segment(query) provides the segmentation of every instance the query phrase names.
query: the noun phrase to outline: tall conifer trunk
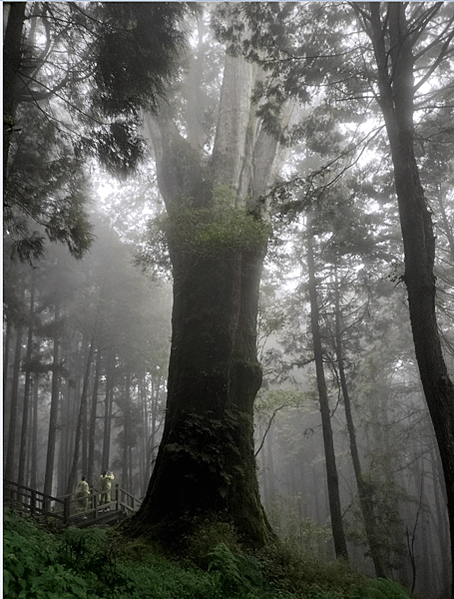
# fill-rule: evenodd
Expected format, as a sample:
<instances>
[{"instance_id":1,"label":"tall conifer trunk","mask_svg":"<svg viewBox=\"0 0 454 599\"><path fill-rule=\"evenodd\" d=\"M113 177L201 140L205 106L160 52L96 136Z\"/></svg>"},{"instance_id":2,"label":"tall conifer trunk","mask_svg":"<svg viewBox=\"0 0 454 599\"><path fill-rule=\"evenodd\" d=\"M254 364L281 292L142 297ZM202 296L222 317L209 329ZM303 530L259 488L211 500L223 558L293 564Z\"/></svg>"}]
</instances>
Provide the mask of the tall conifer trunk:
<instances>
[{"instance_id":1,"label":"tall conifer trunk","mask_svg":"<svg viewBox=\"0 0 454 599\"><path fill-rule=\"evenodd\" d=\"M58 420L60 397L60 344L59 333L60 307L57 302L54 308L53 356L52 378L51 395L51 403L49 419L49 429L46 460L44 487L44 493L47 495L52 495L54 475L55 453L57 440Z\"/></svg>"},{"instance_id":2,"label":"tall conifer trunk","mask_svg":"<svg viewBox=\"0 0 454 599\"><path fill-rule=\"evenodd\" d=\"M31 278L30 304L26 355L26 371L24 391L23 413L22 420L21 437L19 453L18 483L22 485L26 484L26 470L27 442L29 438L29 422L30 402L32 374L30 364L33 348L33 323L35 292L35 277L33 272Z\"/></svg>"},{"instance_id":3,"label":"tall conifer trunk","mask_svg":"<svg viewBox=\"0 0 454 599\"><path fill-rule=\"evenodd\" d=\"M375 508L373 495L374 487L363 476L359 454L349 392L345 370L342 333L342 315L340 305L340 299L338 275L336 267L335 272L335 288L334 292L335 310L335 337L334 341L337 364L346 418L347 429L349 438L350 452L357 486L361 512L363 517L366 536L370 550L370 556L374 564L376 576L384 579L387 574L377 531L377 524L375 516Z\"/></svg>"},{"instance_id":4,"label":"tall conifer trunk","mask_svg":"<svg viewBox=\"0 0 454 599\"><path fill-rule=\"evenodd\" d=\"M326 384L323 361L323 353L319 320L319 313L313 244L312 218L310 213L307 218L307 257L309 280L309 290L311 313L311 327L316 374L325 458L329 507L334 546L336 557L348 559L348 553L342 518L342 513L339 489L339 484L335 453L328 394Z\"/></svg>"},{"instance_id":5,"label":"tall conifer trunk","mask_svg":"<svg viewBox=\"0 0 454 599\"><path fill-rule=\"evenodd\" d=\"M378 72L379 102L385 121L392 157L405 257L405 268L404 281L407 288L410 318L417 362L424 392L434 429L442 462L446 489L451 538L451 562L454 567L454 385L449 376L440 343L435 304L436 289L434 272L435 244L431 212L424 194L414 150L414 128L413 121L415 85L414 76L413 40L418 39L416 34L409 31L405 11L405 3L388 3L386 17L382 20L380 13L380 3L370 3L370 18L365 27L373 43Z\"/></svg>"}]
</instances>

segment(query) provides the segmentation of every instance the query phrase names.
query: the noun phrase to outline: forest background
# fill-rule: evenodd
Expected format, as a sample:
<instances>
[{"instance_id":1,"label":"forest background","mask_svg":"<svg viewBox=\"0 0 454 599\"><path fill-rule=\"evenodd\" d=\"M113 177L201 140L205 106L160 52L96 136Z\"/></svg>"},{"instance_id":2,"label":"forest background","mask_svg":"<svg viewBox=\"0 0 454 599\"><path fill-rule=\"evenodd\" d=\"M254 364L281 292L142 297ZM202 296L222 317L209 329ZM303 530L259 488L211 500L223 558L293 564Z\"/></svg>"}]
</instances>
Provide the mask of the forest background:
<instances>
[{"instance_id":1,"label":"forest background","mask_svg":"<svg viewBox=\"0 0 454 599\"><path fill-rule=\"evenodd\" d=\"M258 461L261 497L272 529L325 559L334 557L331 501L319 397L326 393L343 527L350 559L371 575L379 569L428 597L438 597L450 584L448 521L443 471L418 372L408 313L403 250L388 146L367 55L371 45L359 27L363 4L295 7L290 3L219 5L194 16L184 3L176 3L175 15L167 4L157 4L179 24L168 33L179 46L185 30L190 48L175 64L172 87L164 71L156 92L166 89L167 105L181 136L199 148L202 162L208 162L221 135L218 116L226 45L237 45L265 70L255 67L236 117L244 123L245 138L257 144L261 131L274 141L272 179L255 196L250 189L266 181L256 153L239 150L247 210L257 209L247 198L259 201L262 221L272 230L260 290L257 345L264 378L255 403L255 453ZM163 108L142 101L140 88L130 104L109 96L99 44L117 68L122 54L111 38L95 38L89 22L111 23L114 34L125 15L96 2L90 14L82 4L32 2L8 15L19 19L22 88L11 106L11 120L6 123L4 241L4 477L59 496L71 492L83 472L95 484L101 471L111 467L121 485L142 498L146 494L164 424L171 307L170 262L165 239L166 223L156 135L171 123ZM406 14L414 35L419 94L415 100L415 152L434 222L437 245L435 256L438 325L448 370L452 372L453 155L452 132L452 8L447 4L416 3ZM373 553L358 489L357 459L373 499ZM231 187L219 179L215 201L232 231L245 224L230 215ZM227 55L231 77L245 67L238 56ZM257 172L244 183L248 157ZM150 111L141 129L144 106ZM234 142L224 131L226 147ZM142 145L141 133L153 144Z\"/></svg>"}]
</instances>

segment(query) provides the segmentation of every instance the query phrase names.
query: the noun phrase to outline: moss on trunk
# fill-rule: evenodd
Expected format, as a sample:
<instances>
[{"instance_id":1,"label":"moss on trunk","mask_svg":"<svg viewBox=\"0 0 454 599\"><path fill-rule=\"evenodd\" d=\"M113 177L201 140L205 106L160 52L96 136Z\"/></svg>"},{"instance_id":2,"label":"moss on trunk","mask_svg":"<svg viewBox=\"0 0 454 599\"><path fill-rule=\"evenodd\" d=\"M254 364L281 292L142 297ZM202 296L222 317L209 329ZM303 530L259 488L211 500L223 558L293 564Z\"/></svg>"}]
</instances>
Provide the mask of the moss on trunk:
<instances>
[{"instance_id":1,"label":"moss on trunk","mask_svg":"<svg viewBox=\"0 0 454 599\"><path fill-rule=\"evenodd\" d=\"M215 518L233 523L248 544L263 545L272 534L260 503L254 453L253 428L253 402L261 383L261 371L256 354L256 321L259 283L265 244L263 240L254 250L225 249L216 255L206 256L173 246L174 266L174 301L172 321L173 328L166 421L156 465L145 501L137 519L136 530L142 531L144 527L165 541L173 541L172 536L184 534L190 530L194 519Z\"/></svg>"}]
</instances>

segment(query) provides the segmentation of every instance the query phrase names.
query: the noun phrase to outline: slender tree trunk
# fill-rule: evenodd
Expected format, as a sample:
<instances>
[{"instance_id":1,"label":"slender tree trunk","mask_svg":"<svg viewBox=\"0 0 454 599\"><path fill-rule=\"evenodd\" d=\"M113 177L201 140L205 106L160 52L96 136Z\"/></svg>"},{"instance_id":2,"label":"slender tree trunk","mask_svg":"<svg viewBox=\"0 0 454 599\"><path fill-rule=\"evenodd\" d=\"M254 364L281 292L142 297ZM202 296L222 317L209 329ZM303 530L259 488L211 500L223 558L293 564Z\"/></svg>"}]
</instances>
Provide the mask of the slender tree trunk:
<instances>
[{"instance_id":1,"label":"slender tree trunk","mask_svg":"<svg viewBox=\"0 0 454 599\"><path fill-rule=\"evenodd\" d=\"M8 387L9 379L9 369L10 347L12 332L11 320L8 316L6 319L6 328L4 336L3 353L3 422L5 423L9 421L9 411L6 409L9 408L9 402L5 401L5 398L9 396L9 391ZM8 439L7 431L5 429L3 441L4 455L6 458L6 450Z\"/></svg>"},{"instance_id":2,"label":"slender tree trunk","mask_svg":"<svg viewBox=\"0 0 454 599\"><path fill-rule=\"evenodd\" d=\"M449 544L448 521L446 511L446 496L442 468L437 450L435 448L431 453L431 463L434 488L434 493L436 513L436 518L437 528L436 526L437 537L441 557L440 562L440 569L442 574L440 578L441 591L445 592L449 588L450 572L450 566L448 557L446 554L446 548Z\"/></svg>"},{"instance_id":3,"label":"slender tree trunk","mask_svg":"<svg viewBox=\"0 0 454 599\"><path fill-rule=\"evenodd\" d=\"M123 488L131 490L128 483L129 473L129 454L128 450L130 439L130 396L131 374L129 370L128 370L125 377L123 400L123 431L124 435L122 453L122 477L121 481Z\"/></svg>"},{"instance_id":4,"label":"slender tree trunk","mask_svg":"<svg viewBox=\"0 0 454 599\"><path fill-rule=\"evenodd\" d=\"M17 417L19 406L19 386L21 374L20 370L22 345L23 327L20 323L16 330L16 340L11 391L10 400L10 416L8 430L8 440L4 476L8 480L15 481L16 472L16 439Z\"/></svg>"},{"instance_id":5,"label":"slender tree trunk","mask_svg":"<svg viewBox=\"0 0 454 599\"><path fill-rule=\"evenodd\" d=\"M31 279L31 288L28 331L26 355L25 361L26 371L24 391L23 413L19 457L19 463L18 484L25 484L25 472L27 449L27 441L29 437L29 428L28 423L30 407L30 392L32 372L31 373L30 363L32 355L33 343L33 324L34 308L35 286L35 278L32 272Z\"/></svg>"},{"instance_id":6,"label":"slender tree trunk","mask_svg":"<svg viewBox=\"0 0 454 599\"><path fill-rule=\"evenodd\" d=\"M44 491L45 495L52 495L54 473L55 455L58 427L58 418L60 398L60 345L59 333L60 307L56 303L54 311L53 355L52 385L51 388L51 405L49 419L49 429L47 449L45 474Z\"/></svg>"},{"instance_id":7,"label":"slender tree trunk","mask_svg":"<svg viewBox=\"0 0 454 599\"><path fill-rule=\"evenodd\" d=\"M311 327L314 349L314 355L316 367L316 374L320 408L325 456L329 505L334 545L336 557L348 559L348 554L342 519L342 514L339 490L339 486L329 404L323 365L323 354L319 324L319 312L317 294L313 245L313 238L311 218L309 214L307 225L307 258L309 278L309 289L311 312Z\"/></svg>"},{"instance_id":8,"label":"slender tree trunk","mask_svg":"<svg viewBox=\"0 0 454 599\"><path fill-rule=\"evenodd\" d=\"M139 492L140 496L144 496L144 485L147 481L146 477L148 453L149 441L148 418L149 418L148 411L147 394L148 388L146 376L144 373L140 379L139 387L140 401L142 411L141 416L142 416L141 429L141 438L139 439L140 453L139 472L140 490Z\"/></svg>"},{"instance_id":9,"label":"slender tree trunk","mask_svg":"<svg viewBox=\"0 0 454 599\"><path fill-rule=\"evenodd\" d=\"M275 470L274 467L273 442L273 430L274 429L270 428L267 438L266 443L266 452L267 460L266 458L267 468L267 489L268 501L270 504L274 501L276 494Z\"/></svg>"},{"instance_id":10,"label":"slender tree trunk","mask_svg":"<svg viewBox=\"0 0 454 599\"><path fill-rule=\"evenodd\" d=\"M99 385L101 374L102 359L101 358L101 352L98 348L96 360L93 391L89 423L88 438L88 455L87 478L90 486L93 486L94 481L95 461L95 451L96 429L97 410L98 404Z\"/></svg>"},{"instance_id":11,"label":"slender tree trunk","mask_svg":"<svg viewBox=\"0 0 454 599\"><path fill-rule=\"evenodd\" d=\"M423 388L436 436L442 462L447 494L451 539L452 584L454 585L454 476L454 385L449 376L442 351L438 329L435 304L436 289L434 271L435 249L435 239L430 209L424 196L414 151L413 101L414 87L412 37L408 30L405 12L405 3L390 3L388 9L388 21L383 25L381 21L379 3L370 3L371 19L370 35L373 42L378 69L379 101L383 113L390 144L405 256L405 271L404 278L408 294L410 318L416 356ZM385 31L388 26L392 77L388 69L388 52L385 46Z\"/></svg>"},{"instance_id":12,"label":"slender tree trunk","mask_svg":"<svg viewBox=\"0 0 454 599\"><path fill-rule=\"evenodd\" d=\"M113 398L114 393L115 361L115 356L110 352L108 359L106 374L106 387L105 402L104 421L103 444L101 471L108 470L109 466L112 418Z\"/></svg>"},{"instance_id":13,"label":"slender tree trunk","mask_svg":"<svg viewBox=\"0 0 454 599\"><path fill-rule=\"evenodd\" d=\"M80 446L82 439L82 430L85 418L87 407L88 395L90 379L90 374L94 350L94 342L91 340L87 355L84 375L82 392L81 396L78 416L75 436L74 451L73 458L68 480L66 493L72 493L76 485L77 472L80 455Z\"/></svg>"},{"instance_id":14,"label":"slender tree trunk","mask_svg":"<svg viewBox=\"0 0 454 599\"><path fill-rule=\"evenodd\" d=\"M81 441L81 469L82 473L86 476L88 464L88 428L87 430L88 422L88 408L89 398L87 397L86 405L83 414L82 430Z\"/></svg>"},{"instance_id":15,"label":"slender tree trunk","mask_svg":"<svg viewBox=\"0 0 454 599\"><path fill-rule=\"evenodd\" d=\"M39 383L39 374L35 373L34 377L33 388L32 415L31 422L32 420L30 451L31 452L30 459L30 487L37 490L38 478L38 405Z\"/></svg>"},{"instance_id":16,"label":"slender tree trunk","mask_svg":"<svg viewBox=\"0 0 454 599\"><path fill-rule=\"evenodd\" d=\"M376 521L374 513L374 501L373 496L374 488L363 478L356 438L356 433L351 409L350 396L348 388L344 365L341 314L337 268L335 274L335 323L336 327L335 340L335 345L336 357L343 399L353 467L358 490L359 501L364 522L366 535L370 550L370 555L372 559L377 577L385 578L387 574L377 536L376 527Z\"/></svg>"}]
</instances>

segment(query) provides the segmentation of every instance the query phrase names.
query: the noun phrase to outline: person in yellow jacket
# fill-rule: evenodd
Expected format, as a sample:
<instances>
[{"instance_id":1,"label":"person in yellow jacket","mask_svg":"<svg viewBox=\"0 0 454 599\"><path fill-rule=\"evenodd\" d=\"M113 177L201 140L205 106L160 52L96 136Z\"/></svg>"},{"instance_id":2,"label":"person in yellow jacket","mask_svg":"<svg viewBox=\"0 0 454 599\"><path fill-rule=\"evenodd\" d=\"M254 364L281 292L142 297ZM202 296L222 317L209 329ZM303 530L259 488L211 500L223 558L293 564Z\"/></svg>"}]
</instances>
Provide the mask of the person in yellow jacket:
<instances>
[{"instance_id":1,"label":"person in yellow jacket","mask_svg":"<svg viewBox=\"0 0 454 599\"><path fill-rule=\"evenodd\" d=\"M112 481L114 480L114 476L112 472L108 471L104 471L101 475L100 480L101 484L101 488L102 494L100 500L100 505L106 506L105 509L107 510L111 509L109 505L111 500L111 491Z\"/></svg>"},{"instance_id":2,"label":"person in yellow jacket","mask_svg":"<svg viewBox=\"0 0 454 599\"><path fill-rule=\"evenodd\" d=\"M77 484L76 488L75 493L77 500L77 512L85 512L88 508L88 498L90 494L89 486L85 476L82 476L81 481Z\"/></svg>"}]
</instances>

